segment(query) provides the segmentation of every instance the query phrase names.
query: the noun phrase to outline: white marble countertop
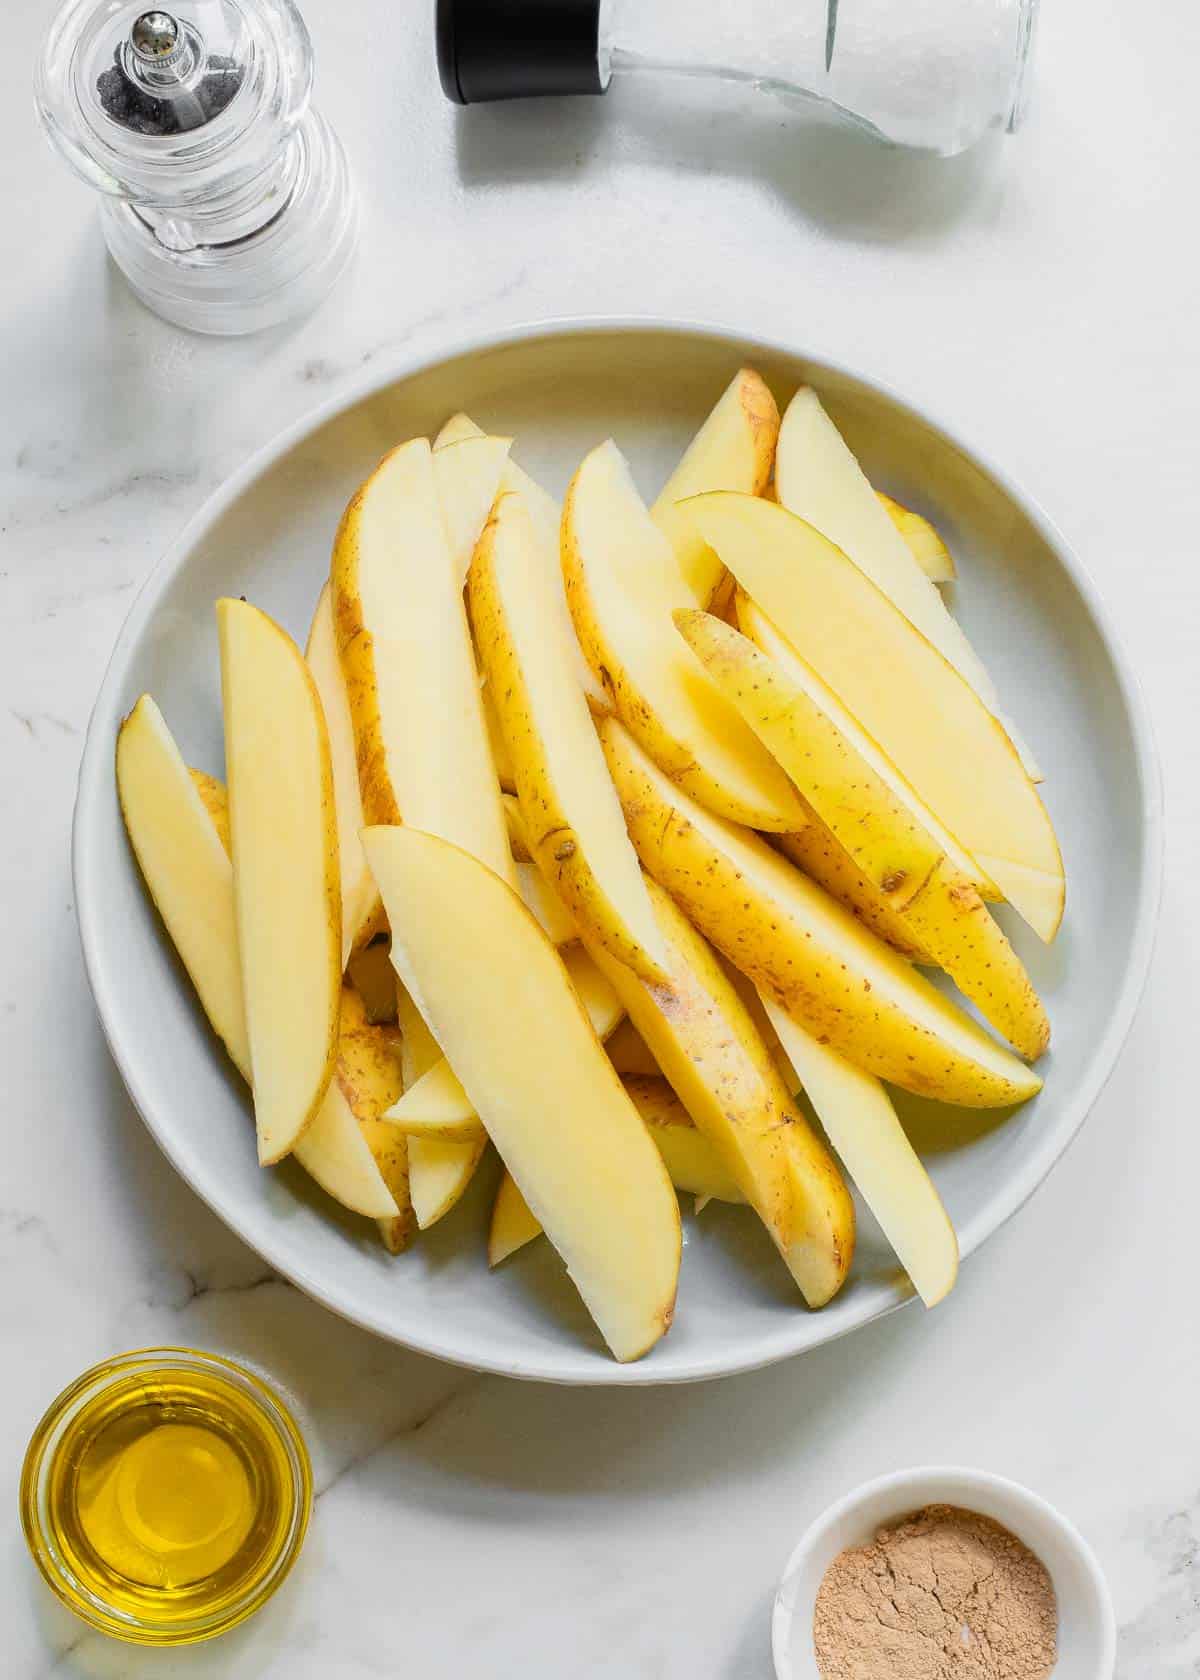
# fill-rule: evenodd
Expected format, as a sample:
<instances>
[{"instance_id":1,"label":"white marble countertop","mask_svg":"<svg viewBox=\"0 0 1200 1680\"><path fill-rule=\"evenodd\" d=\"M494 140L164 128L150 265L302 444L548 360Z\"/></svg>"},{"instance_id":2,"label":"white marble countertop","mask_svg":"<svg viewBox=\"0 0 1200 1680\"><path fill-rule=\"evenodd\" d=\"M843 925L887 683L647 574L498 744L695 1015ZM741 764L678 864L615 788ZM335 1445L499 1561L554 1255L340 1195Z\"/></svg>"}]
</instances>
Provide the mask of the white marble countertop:
<instances>
[{"instance_id":1,"label":"white marble countertop","mask_svg":"<svg viewBox=\"0 0 1200 1680\"><path fill-rule=\"evenodd\" d=\"M1184 0L1100 9L1080 0L1045 7L1033 114L1021 135L954 164L920 163L823 137L767 103L638 98L455 113L436 88L428 0L307 0L322 104L343 134L365 198L366 232L356 272L321 312L296 330L238 343L190 338L148 317L107 264L89 194L52 161L29 115L29 68L48 4L8 0L0 72L0 166L6 222L0 403L0 724L6 791L0 836L0 1040L6 1143L0 1187L2 1670L6 1676L351 1679L397 1674L752 1680L769 1675L768 1609L777 1573L796 1535L826 1502L863 1477L921 1461L963 1461L1015 1476L1066 1508L1098 1549L1117 1599L1121 1680L1175 1680L1200 1674L1200 1361L1195 1288L1200 1137L1191 1094L1200 940L1200 778L1196 773L1200 383L1195 167L1200 151L1200 14ZM678 313L766 331L865 366L950 417L1042 501L1101 584L1146 684L1165 761L1169 835L1164 920L1148 995L1116 1074L1080 1138L1035 1200L968 1265L954 1298L929 1318L912 1309L790 1365L690 1390L567 1392L471 1376L369 1339L274 1279L176 1177L132 1111L100 1037L78 954L67 858L80 741L107 653L135 590L184 519L247 453L374 357L466 327L578 311ZM56 1608L26 1560L15 1513L19 1457L42 1406L82 1367L114 1351L161 1341L204 1345L258 1360L303 1398L321 1494L299 1574L263 1616L226 1640L167 1657L106 1643ZM390 19L387 51L363 54L365 31Z\"/></svg>"}]
</instances>

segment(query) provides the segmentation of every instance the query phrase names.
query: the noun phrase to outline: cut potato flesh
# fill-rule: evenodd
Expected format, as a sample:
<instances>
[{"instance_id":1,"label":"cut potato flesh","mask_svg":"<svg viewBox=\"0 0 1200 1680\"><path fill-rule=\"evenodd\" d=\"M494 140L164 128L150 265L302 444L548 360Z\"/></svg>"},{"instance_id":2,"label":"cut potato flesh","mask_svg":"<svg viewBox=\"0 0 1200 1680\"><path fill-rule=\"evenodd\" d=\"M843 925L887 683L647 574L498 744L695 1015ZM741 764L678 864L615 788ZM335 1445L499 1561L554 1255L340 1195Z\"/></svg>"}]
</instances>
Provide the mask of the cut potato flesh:
<instances>
[{"instance_id":1,"label":"cut potato flesh","mask_svg":"<svg viewBox=\"0 0 1200 1680\"><path fill-rule=\"evenodd\" d=\"M465 583L473 552L497 496L512 439L482 436L461 441L433 452L434 478L445 524L451 559L460 583Z\"/></svg>"},{"instance_id":2,"label":"cut potato flesh","mask_svg":"<svg viewBox=\"0 0 1200 1680\"><path fill-rule=\"evenodd\" d=\"M418 1226L425 1230L452 1210L467 1189L486 1146L486 1137L478 1125L466 1137L414 1136L406 1138L410 1197ZM410 1089L438 1065L450 1072L438 1045L406 988L398 985L398 1019L402 1035L403 1090ZM391 1127L397 1136L405 1136L385 1115L379 1124Z\"/></svg>"},{"instance_id":3,"label":"cut potato flesh","mask_svg":"<svg viewBox=\"0 0 1200 1680\"><path fill-rule=\"evenodd\" d=\"M391 452L350 502L335 540L331 574L335 628L355 732L363 806L368 822L404 823L437 835L470 852L507 881L515 882L486 730L459 577L451 560L427 440L416 439Z\"/></svg>"},{"instance_id":4,"label":"cut potato flesh","mask_svg":"<svg viewBox=\"0 0 1200 1680\"><path fill-rule=\"evenodd\" d=\"M439 1057L405 1092L386 1114L386 1119L413 1138L467 1141L477 1141L485 1134L474 1105L446 1059ZM584 950L578 947L563 952L564 966L598 1038L605 1042L624 1019L624 1010L614 990Z\"/></svg>"},{"instance_id":5,"label":"cut potato flesh","mask_svg":"<svg viewBox=\"0 0 1200 1680\"><path fill-rule=\"evenodd\" d=\"M507 492L500 498L477 547L470 571L469 597L476 644L500 720L530 852L575 919L622 960L652 978L661 976L663 955L636 856L629 840L588 708L573 673L571 634L555 611L555 593L562 589L541 564L533 521L521 495Z\"/></svg>"},{"instance_id":6,"label":"cut potato flesh","mask_svg":"<svg viewBox=\"0 0 1200 1680\"><path fill-rule=\"evenodd\" d=\"M563 590L559 551L560 510L555 500L510 457L506 462L500 480L500 492L516 492L523 498L533 520L537 534L541 561L546 577L554 582L554 614L569 632L573 648L572 665L578 682L592 710L602 714L609 709L609 701L577 643ZM463 438L483 435L475 423L464 414L457 414L444 426L435 443L435 452Z\"/></svg>"},{"instance_id":7,"label":"cut potato flesh","mask_svg":"<svg viewBox=\"0 0 1200 1680\"><path fill-rule=\"evenodd\" d=\"M652 518L671 544L681 574L699 605L708 608L724 576L724 567L677 504L691 495L721 489L761 495L770 481L780 420L774 398L758 372L743 367L735 376L696 435L650 510Z\"/></svg>"},{"instance_id":8,"label":"cut potato flesh","mask_svg":"<svg viewBox=\"0 0 1200 1680\"><path fill-rule=\"evenodd\" d=\"M917 944L951 976L989 1022L1025 1056L1035 1060L1049 1045L1049 1022L1026 971L970 879L947 852L946 838L938 825L815 673L791 650L772 661L741 633L705 612L694 610L675 614L675 623L720 690L730 699L878 894L914 929Z\"/></svg>"},{"instance_id":9,"label":"cut potato flesh","mask_svg":"<svg viewBox=\"0 0 1200 1680\"><path fill-rule=\"evenodd\" d=\"M907 547L913 559L931 582L939 583L953 581L957 576L955 563L951 554L937 530L927 519L882 492L876 491L878 500Z\"/></svg>"},{"instance_id":10,"label":"cut potato flesh","mask_svg":"<svg viewBox=\"0 0 1200 1680\"><path fill-rule=\"evenodd\" d=\"M672 628L671 613L696 601L681 575L670 544L647 513L623 458L611 440L586 456L567 493L562 532L562 562L568 600L579 640L618 713L664 770L710 808L755 827L786 832L802 824L802 808L786 778L727 701L722 698Z\"/></svg>"},{"instance_id":11,"label":"cut potato flesh","mask_svg":"<svg viewBox=\"0 0 1200 1680\"><path fill-rule=\"evenodd\" d=\"M336 1061L341 974L342 924L337 830L328 736L316 686L296 645L266 614L242 601L226 598L217 603L238 948L242 976L260 1162L269 1165L289 1153L319 1110Z\"/></svg>"},{"instance_id":12,"label":"cut potato flesh","mask_svg":"<svg viewBox=\"0 0 1200 1680\"><path fill-rule=\"evenodd\" d=\"M599 1044L559 956L511 889L462 851L409 828L374 828L363 839L393 927L393 959L406 987L457 1072L525 1200L550 1237L611 1350L621 1361L640 1357L665 1333L673 1316L681 1248L680 1220L674 1193L660 1157Z\"/></svg>"},{"instance_id":13,"label":"cut potato flesh","mask_svg":"<svg viewBox=\"0 0 1200 1680\"><path fill-rule=\"evenodd\" d=\"M130 842L151 896L213 1028L238 1071L249 1082L251 1069L241 971L239 966L231 865L213 816L182 757L156 703L144 694L121 725L116 748L117 791ZM217 789L224 804L224 788L207 777L209 800Z\"/></svg>"},{"instance_id":14,"label":"cut potato flesh","mask_svg":"<svg viewBox=\"0 0 1200 1680\"><path fill-rule=\"evenodd\" d=\"M996 707L996 693L990 677L868 481L856 459L810 387L798 391L787 408L779 432L774 482L779 503L823 534L869 578L979 695L989 712Z\"/></svg>"},{"instance_id":15,"label":"cut potato flesh","mask_svg":"<svg viewBox=\"0 0 1200 1680\"><path fill-rule=\"evenodd\" d=\"M855 1068L799 1026L766 995L761 999L799 1076L823 1128L927 1307L931 1307L948 1294L957 1276L958 1246L956 1234L936 1189L906 1135L881 1082Z\"/></svg>"},{"instance_id":16,"label":"cut potato flesh","mask_svg":"<svg viewBox=\"0 0 1200 1680\"><path fill-rule=\"evenodd\" d=\"M592 956L617 993L676 1094L764 1224L809 1306L823 1305L839 1290L851 1262L854 1240L853 1205L833 1160L795 1108L749 1015L710 948L660 887L650 882L652 901L670 955L670 981L665 986L644 982L593 944Z\"/></svg>"},{"instance_id":17,"label":"cut potato flesh","mask_svg":"<svg viewBox=\"0 0 1200 1680\"><path fill-rule=\"evenodd\" d=\"M645 867L730 961L812 1032L861 1068L913 1091L970 1107L1001 1106L1024 1100L1041 1088L1038 1077L937 990L919 972L789 864L760 837L706 812L658 770L614 718L601 724L602 737L633 840Z\"/></svg>"},{"instance_id":18,"label":"cut potato flesh","mask_svg":"<svg viewBox=\"0 0 1200 1680\"><path fill-rule=\"evenodd\" d=\"M491 1215L487 1254L489 1267L493 1268L543 1233L541 1226L530 1210L509 1172L505 1170L501 1175Z\"/></svg>"},{"instance_id":19,"label":"cut potato flesh","mask_svg":"<svg viewBox=\"0 0 1200 1680\"><path fill-rule=\"evenodd\" d=\"M396 977L389 960L386 940L381 940L353 953L347 968L347 978L362 1000L367 1021L371 1024L396 1024L398 1012Z\"/></svg>"},{"instance_id":20,"label":"cut potato flesh","mask_svg":"<svg viewBox=\"0 0 1200 1680\"><path fill-rule=\"evenodd\" d=\"M332 613L330 586L326 583L321 592L308 637L306 659L320 698L328 735L337 828L342 914L341 960L344 971L354 947L369 938L378 925L382 913L378 891L367 866L360 839L364 818L358 778L355 736L339 658Z\"/></svg>"},{"instance_id":21,"label":"cut potato flesh","mask_svg":"<svg viewBox=\"0 0 1200 1680\"><path fill-rule=\"evenodd\" d=\"M210 1022L243 1078L250 1080L250 1055L237 950L232 869L228 853L228 802L223 782L186 767L154 701L144 695L123 724L117 743L118 791L133 847L153 898ZM370 1217L399 1212L335 1081L293 1153L318 1184L344 1206Z\"/></svg>"},{"instance_id":22,"label":"cut potato flesh","mask_svg":"<svg viewBox=\"0 0 1200 1680\"><path fill-rule=\"evenodd\" d=\"M741 1205L746 1199L710 1140L699 1130L665 1078L633 1076L622 1081L661 1154L674 1188L704 1200L713 1199ZM541 1227L530 1211L507 1170L501 1176L493 1206L488 1247L489 1266L494 1267L543 1233Z\"/></svg>"},{"instance_id":23,"label":"cut potato flesh","mask_svg":"<svg viewBox=\"0 0 1200 1680\"><path fill-rule=\"evenodd\" d=\"M1043 939L1052 939L1061 920L1066 889L1062 861L1050 819L1007 734L970 686L863 572L812 526L765 500L720 492L693 499L688 509L741 585L800 656L826 684L963 849Z\"/></svg>"}]
</instances>

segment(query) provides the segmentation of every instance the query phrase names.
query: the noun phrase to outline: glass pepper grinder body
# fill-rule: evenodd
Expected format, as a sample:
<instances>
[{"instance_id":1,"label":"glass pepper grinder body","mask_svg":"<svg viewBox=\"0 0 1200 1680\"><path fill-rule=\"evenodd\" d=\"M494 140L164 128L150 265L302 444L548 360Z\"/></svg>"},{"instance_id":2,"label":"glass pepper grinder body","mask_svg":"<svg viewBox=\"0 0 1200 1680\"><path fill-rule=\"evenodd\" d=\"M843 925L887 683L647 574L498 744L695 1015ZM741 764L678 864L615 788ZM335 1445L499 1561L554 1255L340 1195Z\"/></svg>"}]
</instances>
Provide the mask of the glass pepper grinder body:
<instances>
[{"instance_id":1,"label":"glass pepper grinder body","mask_svg":"<svg viewBox=\"0 0 1200 1680\"><path fill-rule=\"evenodd\" d=\"M51 24L37 70L38 111L51 139L79 175L100 192L105 236L113 258L143 302L168 320L201 332L237 334L276 324L313 307L345 269L356 239L355 203L344 154L330 127L311 106L312 54L307 31L291 0L181 0L168 11L122 0L70 0Z\"/></svg>"},{"instance_id":2,"label":"glass pepper grinder body","mask_svg":"<svg viewBox=\"0 0 1200 1680\"><path fill-rule=\"evenodd\" d=\"M993 130L1016 128L1021 114L1038 0L736 0L517 0L438 0L438 55L443 89L459 103L551 93L606 92L612 78L638 76L705 78L748 85L786 101L820 104L883 142L944 157L958 154Z\"/></svg>"}]
</instances>

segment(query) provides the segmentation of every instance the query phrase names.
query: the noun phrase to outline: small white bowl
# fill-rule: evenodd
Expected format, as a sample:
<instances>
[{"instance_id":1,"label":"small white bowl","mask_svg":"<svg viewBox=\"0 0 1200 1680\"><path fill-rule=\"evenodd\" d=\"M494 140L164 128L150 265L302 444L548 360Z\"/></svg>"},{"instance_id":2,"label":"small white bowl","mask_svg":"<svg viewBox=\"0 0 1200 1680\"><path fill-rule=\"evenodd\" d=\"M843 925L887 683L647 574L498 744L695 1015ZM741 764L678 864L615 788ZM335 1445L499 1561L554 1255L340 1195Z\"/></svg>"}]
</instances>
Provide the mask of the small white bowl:
<instances>
[{"instance_id":1,"label":"small white bowl","mask_svg":"<svg viewBox=\"0 0 1200 1680\"><path fill-rule=\"evenodd\" d=\"M819 1585L829 1564L846 1548L868 1542L880 1527L931 1504L948 1504L979 1513L1005 1526L1041 1559L1051 1576L1058 1599L1058 1657L1052 1680L1111 1680L1115 1662L1116 1628L1110 1595L1096 1556L1076 1528L1042 1498L1012 1481L984 1472L956 1467L923 1467L898 1472L864 1484L827 1509L807 1530L789 1559L775 1601L772 1626L774 1664L779 1680L819 1680L812 1633L814 1606Z\"/></svg>"}]
</instances>

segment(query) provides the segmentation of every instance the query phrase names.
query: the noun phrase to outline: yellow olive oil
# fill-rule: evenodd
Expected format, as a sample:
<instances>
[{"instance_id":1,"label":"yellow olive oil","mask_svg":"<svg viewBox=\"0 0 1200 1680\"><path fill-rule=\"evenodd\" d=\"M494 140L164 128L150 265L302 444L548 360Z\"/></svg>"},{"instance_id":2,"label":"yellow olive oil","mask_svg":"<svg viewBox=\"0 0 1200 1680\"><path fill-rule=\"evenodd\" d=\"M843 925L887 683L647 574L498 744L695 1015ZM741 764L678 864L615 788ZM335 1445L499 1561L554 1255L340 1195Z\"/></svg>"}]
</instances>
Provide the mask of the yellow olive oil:
<instances>
[{"instance_id":1,"label":"yellow olive oil","mask_svg":"<svg viewBox=\"0 0 1200 1680\"><path fill-rule=\"evenodd\" d=\"M45 1455L40 1477L40 1524L60 1578L50 1582L81 1613L128 1638L167 1644L205 1637L243 1619L272 1589L295 1555L308 1516L308 1461L294 1426L256 1379L206 1355L154 1367L132 1362L85 1395Z\"/></svg>"}]
</instances>

